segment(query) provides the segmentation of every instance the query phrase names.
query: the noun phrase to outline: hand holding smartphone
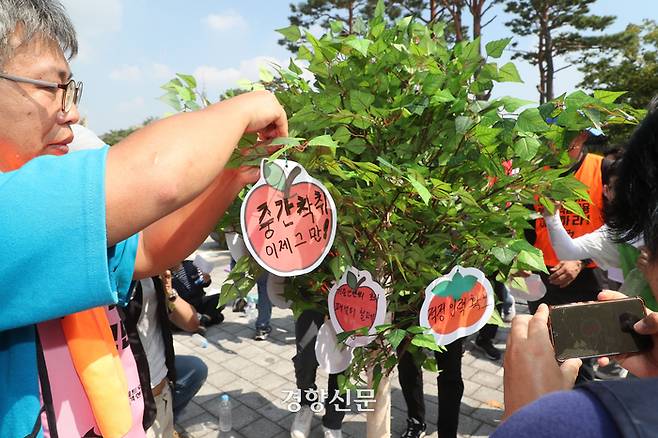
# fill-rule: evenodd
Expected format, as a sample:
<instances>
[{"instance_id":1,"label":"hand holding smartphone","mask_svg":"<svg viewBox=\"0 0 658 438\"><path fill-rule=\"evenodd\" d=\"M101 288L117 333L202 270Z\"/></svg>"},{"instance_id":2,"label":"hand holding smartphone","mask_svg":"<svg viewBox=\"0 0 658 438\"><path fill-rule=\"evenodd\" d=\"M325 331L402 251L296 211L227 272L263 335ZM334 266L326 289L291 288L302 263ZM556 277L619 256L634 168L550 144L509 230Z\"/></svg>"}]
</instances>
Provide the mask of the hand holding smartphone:
<instances>
[{"instance_id":1,"label":"hand holding smartphone","mask_svg":"<svg viewBox=\"0 0 658 438\"><path fill-rule=\"evenodd\" d=\"M649 350L653 345L651 337L647 335L640 335L633 330L633 325L645 316L645 308L642 299L638 297L632 297L615 300L577 303L550 307L549 322L551 338L555 351L556 359L560 361L572 358L590 358L629 353L635 353Z\"/></svg>"}]
</instances>

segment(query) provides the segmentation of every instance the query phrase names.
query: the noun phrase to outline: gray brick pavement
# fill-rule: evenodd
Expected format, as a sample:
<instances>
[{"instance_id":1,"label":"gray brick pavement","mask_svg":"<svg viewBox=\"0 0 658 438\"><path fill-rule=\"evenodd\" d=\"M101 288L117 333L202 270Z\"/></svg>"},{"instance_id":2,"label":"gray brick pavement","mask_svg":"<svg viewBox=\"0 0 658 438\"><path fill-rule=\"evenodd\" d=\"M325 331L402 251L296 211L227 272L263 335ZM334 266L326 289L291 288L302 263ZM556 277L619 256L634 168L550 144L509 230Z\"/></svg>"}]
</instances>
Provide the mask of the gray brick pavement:
<instances>
[{"instance_id":1,"label":"gray brick pavement","mask_svg":"<svg viewBox=\"0 0 658 438\"><path fill-rule=\"evenodd\" d=\"M294 417L283 404L285 390L295 390L294 370L291 359L295 353L294 336L294 321L289 310L274 308L272 317L273 335L267 341L259 342L252 339L254 331L242 313L233 313L229 308L224 312L226 319L222 324L210 328L207 333L208 348L201 348L190 335L175 334L175 346L177 354L194 354L204 359L210 369L207 381L180 417L178 428L193 438L227 437L248 438L287 437ZM502 364L487 360L472 347L472 342L467 342L467 349L463 358L463 376L465 380L465 390L461 408L459 432L461 437L476 437L489 436L499 422L502 415ZM198 251L214 265L212 288L217 290L225 277L229 258L225 251L220 251L213 242L207 241ZM392 378L392 437L399 437L406 427L406 409L396 374ZM424 385L428 421L428 437L436 438L437 396L436 380L427 370ZM217 415L219 395L228 393L233 403L233 432L219 434ZM353 412L347 414L343 427L343 436L357 438L366 437L365 415ZM322 437L319 413L313 420L312 438ZM500 329L497 338L497 347L503 348L507 329ZM317 383L320 388L326 388L327 375L319 371Z\"/></svg>"}]
</instances>

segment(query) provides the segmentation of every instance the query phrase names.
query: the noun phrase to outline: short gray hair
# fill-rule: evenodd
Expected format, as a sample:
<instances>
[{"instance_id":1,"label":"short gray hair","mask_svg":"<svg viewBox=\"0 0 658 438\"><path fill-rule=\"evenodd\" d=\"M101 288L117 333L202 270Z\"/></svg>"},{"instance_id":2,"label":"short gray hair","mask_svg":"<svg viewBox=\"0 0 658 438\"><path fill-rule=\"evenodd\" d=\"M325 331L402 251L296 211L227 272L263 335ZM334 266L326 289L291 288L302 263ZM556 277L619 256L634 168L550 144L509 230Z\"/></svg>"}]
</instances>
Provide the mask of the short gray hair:
<instances>
[{"instance_id":1,"label":"short gray hair","mask_svg":"<svg viewBox=\"0 0 658 438\"><path fill-rule=\"evenodd\" d=\"M10 44L11 37L15 35L19 37L21 46L35 37L49 39L58 44L64 53L69 59L76 55L78 50L78 44L75 29L62 4L57 0L0 0L0 68L6 62L11 55L14 48ZM16 34L17 30L21 32Z\"/></svg>"}]
</instances>

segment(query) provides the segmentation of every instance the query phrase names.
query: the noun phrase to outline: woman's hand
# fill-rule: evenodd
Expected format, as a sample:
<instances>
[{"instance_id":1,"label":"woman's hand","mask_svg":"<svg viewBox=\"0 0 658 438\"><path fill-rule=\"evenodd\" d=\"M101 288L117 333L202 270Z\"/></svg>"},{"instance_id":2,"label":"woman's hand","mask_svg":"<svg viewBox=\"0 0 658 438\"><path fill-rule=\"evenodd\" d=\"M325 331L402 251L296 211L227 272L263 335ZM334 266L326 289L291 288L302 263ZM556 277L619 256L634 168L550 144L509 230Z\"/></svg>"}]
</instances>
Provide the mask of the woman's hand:
<instances>
[{"instance_id":1,"label":"woman's hand","mask_svg":"<svg viewBox=\"0 0 658 438\"><path fill-rule=\"evenodd\" d=\"M553 347L550 338L548 324L549 309L545 304L541 304L534 316L523 315L515 317L507 341L507 348L504 361L504 385L505 419L521 408L548 393L572 388L580 367L582 363L580 359L569 359L559 365L555 359Z\"/></svg>"},{"instance_id":2,"label":"woman's hand","mask_svg":"<svg viewBox=\"0 0 658 438\"><path fill-rule=\"evenodd\" d=\"M624 368L638 377L644 378L651 377L658 377L658 312L653 312L646 308L647 315L641 320L634 325L634 329L637 333L652 336L653 346L649 351L639 353L635 353L613 356L614 359ZM598 299L602 301L626 298L628 297L620 292L610 291L603 291L598 294ZM599 365L604 366L608 364L610 357L598 358Z\"/></svg>"}]
</instances>

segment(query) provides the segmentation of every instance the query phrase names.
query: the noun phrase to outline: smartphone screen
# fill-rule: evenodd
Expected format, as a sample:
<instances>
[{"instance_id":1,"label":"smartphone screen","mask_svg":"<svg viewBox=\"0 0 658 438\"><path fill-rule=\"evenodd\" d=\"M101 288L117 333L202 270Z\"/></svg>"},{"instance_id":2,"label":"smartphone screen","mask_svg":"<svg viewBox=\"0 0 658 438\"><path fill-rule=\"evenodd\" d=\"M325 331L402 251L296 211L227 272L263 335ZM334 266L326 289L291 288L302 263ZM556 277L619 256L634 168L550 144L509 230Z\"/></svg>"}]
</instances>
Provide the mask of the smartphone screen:
<instances>
[{"instance_id":1,"label":"smartphone screen","mask_svg":"<svg viewBox=\"0 0 658 438\"><path fill-rule=\"evenodd\" d=\"M608 301L576 303L550 307L550 322L551 334L557 360L565 360L571 358L588 358L643 351L652 347L652 341L650 336L636 334L632 328L634 324L645 316L644 305L643 301L637 297Z\"/></svg>"}]
</instances>

